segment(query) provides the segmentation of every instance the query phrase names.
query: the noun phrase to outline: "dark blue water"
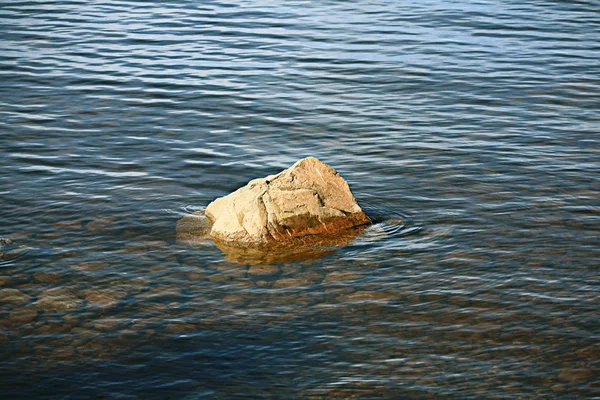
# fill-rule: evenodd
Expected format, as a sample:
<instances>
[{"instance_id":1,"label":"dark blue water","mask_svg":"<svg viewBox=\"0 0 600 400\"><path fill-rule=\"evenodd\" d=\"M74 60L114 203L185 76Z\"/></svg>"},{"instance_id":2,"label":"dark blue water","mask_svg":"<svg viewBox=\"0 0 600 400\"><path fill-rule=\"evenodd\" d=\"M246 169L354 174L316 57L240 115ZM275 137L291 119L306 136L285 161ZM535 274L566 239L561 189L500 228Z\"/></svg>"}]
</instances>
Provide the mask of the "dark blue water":
<instances>
[{"instance_id":1,"label":"dark blue water","mask_svg":"<svg viewBox=\"0 0 600 400\"><path fill-rule=\"evenodd\" d=\"M395 398L600 398L600 61L600 4L596 1L308 1L64 1L0 1L0 238L4 238L0 254L0 387L5 398L244 398L380 399ZM229 261L215 245L191 246L175 241L176 221L252 179L276 173L309 154L329 163L347 179L360 204L378 216L376 228L353 244L315 257L271 264L268 269Z\"/></svg>"}]
</instances>

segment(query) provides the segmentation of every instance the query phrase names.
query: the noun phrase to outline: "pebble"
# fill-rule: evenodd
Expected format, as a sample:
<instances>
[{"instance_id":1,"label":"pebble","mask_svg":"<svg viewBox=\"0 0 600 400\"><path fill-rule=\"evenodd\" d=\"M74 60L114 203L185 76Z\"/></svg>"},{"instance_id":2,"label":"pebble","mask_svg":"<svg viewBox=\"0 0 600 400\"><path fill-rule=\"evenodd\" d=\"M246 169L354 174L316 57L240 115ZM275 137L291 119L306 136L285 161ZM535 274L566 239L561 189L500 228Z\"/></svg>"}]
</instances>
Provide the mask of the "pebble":
<instances>
[{"instance_id":1,"label":"pebble","mask_svg":"<svg viewBox=\"0 0 600 400\"><path fill-rule=\"evenodd\" d=\"M41 271L34 274L34 277L38 282L43 283L54 283L58 281L62 278L61 275L54 273L50 273Z\"/></svg>"},{"instance_id":2,"label":"pebble","mask_svg":"<svg viewBox=\"0 0 600 400\"><path fill-rule=\"evenodd\" d=\"M225 275L227 275L233 277L245 277L246 275L246 267L242 265L220 265L217 267L217 271Z\"/></svg>"},{"instance_id":3,"label":"pebble","mask_svg":"<svg viewBox=\"0 0 600 400\"><path fill-rule=\"evenodd\" d=\"M174 297L178 298L182 295L182 291L179 287L165 286L157 286L151 288L147 291L138 295L137 298L142 299L153 300L160 299L162 300L167 297Z\"/></svg>"},{"instance_id":4,"label":"pebble","mask_svg":"<svg viewBox=\"0 0 600 400\"><path fill-rule=\"evenodd\" d=\"M568 382L573 383L578 383L585 382L594 378L595 375L592 369L577 368L577 369L568 368L564 368L559 372L558 376L559 380Z\"/></svg>"},{"instance_id":5,"label":"pebble","mask_svg":"<svg viewBox=\"0 0 600 400\"><path fill-rule=\"evenodd\" d=\"M22 307L13 311L9 315L9 320L13 323L22 324L26 324L31 322L37 315L38 311L36 307L30 305L28 306Z\"/></svg>"},{"instance_id":6,"label":"pebble","mask_svg":"<svg viewBox=\"0 0 600 400\"><path fill-rule=\"evenodd\" d=\"M72 290L65 288L53 288L44 291L39 297L38 301L34 303L38 308L47 311L72 311L77 309L82 306L83 300L76 295Z\"/></svg>"},{"instance_id":7,"label":"pebble","mask_svg":"<svg viewBox=\"0 0 600 400\"><path fill-rule=\"evenodd\" d=\"M1 290L0 291L0 302L8 303L13 304L17 304L31 301L31 297L21 292L20 290L12 288L6 288Z\"/></svg>"},{"instance_id":8,"label":"pebble","mask_svg":"<svg viewBox=\"0 0 600 400\"><path fill-rule=\"evenodd\" d=\"M168 324L166 328L166 332L173 334L181 334L192 333L198 331L198 327L196 325L183 321L173 321Z\"/></svg>"},{"instance_id":9,"label":"pebble","mask_svg":"<svg viewBox=\"0 0 600 400\"><path fill-rule=\"evenodd\" d=\"M121 279L113 281L110 284L113 289L117 289L122 290L127 293L134 294L138 294L145 290L149 287L151 282L147 279L140 277L129 279Z\"/></svg>"},{"instance_id":10,"label":"pebble","mask_svg":"<svg viewBox=\"0 0 600 400\"><path fill-rule=\"evenodd\" d=\"M280 272L280 270L277 266L271 265L261 265L257 266L254 266L250 267L248 271L248 275L256 277L260 277L274 275Z\"/></svg>"},{"instance_id":11,"label":"pebble","mask_svg":"<svg viewBox=\"0 0 600 400\"><path fill-rule=\"evenodd\" d=\"M337 299L341 302L383 302L391 301L397 297L392 294L387 292L374 292L361 291L350 294L340 295Z\"/></svg>"},{"instance_id":12,"label":"pebble","mask_svg":"<svg viewBox=\"0 0 600 400\"><path fill-rule=\"evenodd\" d=\"M118 326L127 324L128 321L124 319L113 317L107 317L105 318L97 319L90 322L88 325L99 331L110 331L115 330Z\"/></svg>"},{"instance_id":13,"label":"pebble","mask_svg":"<svg viewBox=\"0 0 600 400\"><path fill-rule=\"evenodd\" d=\"M122 291L110 289L97 290L95 289L90 289L85 292L84 296L89 305L102 308L108 308L113 307L117 305L119 301L126 297L126 293Z\"/></svg>"},{"instance_id":14,"label":"pebble","mask_svg":"<svg viewBox=\"0 0 600 400\"><path fill-rule=\"evenodd\" d=\"M327 283L345 281L352 281L360 279L362 276L359 274L348 272L335 271L326 275L325 280L324 278L323 283Z\"/></svg>"},{"instance_id":15,"label":"pebble","mask_svg":"<svg viewBox=\"0 0 600 400\"><path fill-rule=\"evenodd\" d=\"M295 288L299 287L310 286L313 282L309 280L305 279L297 278L283 278L274 282L273 286L272 287L276 289L283 288Z\"/></svg>"},{"instance_id":16,"label":"pebble","mask_svg":"<svg viewBox=\"0 0 600 400\"><path fill-rule=\"evenodd\" d=\"M63 229L74 230L78 230L82 228L82 221L78 220L73 220L71 221L61 221L56 223L52 225L54 228Z\"/></svg>"},{"instance_id":17,"label":"pebble","mask_svg":"<svg viewBox=\"0 0 600 400\"><path fill-rule=\"evenodd\" d=\"M70 267L77 270L89 272L96 271L103 269L109 266L109 264L105 262L84 262L79 264L71 265Z\"/></svg>"},{"instance_id":18,"label":"pebble","mask_svg":"<svg viewBox=\"0 0 600 400\"><path fill-rule=\"evenodd\" d=\"M235 295L231 294L233 295L228 295L223 298L223 302L232 305L240 305L245 303L245 302L244 298L238 295Z\"/></svg>"},{"instance_id":19,"label":"pebble","mask_svg":"<svg viewBox=\"0 0 600 400\"><path fill-rule=\"evenodd\" d=\"M215 283L220 283L225 282L231 279L231 277L229 276L217 273L218 274L214 274L208 277L208 280Z\"/></svg>"},{"instance_id":20,"label":"pebble","mask_svg":"<svg viewBox=\"0 0 600 400\"><path fill-rule=\"evenodd\" d=\"M283 277L284 276L290 275L294 275L297 274L301 272L301 268L300 266L292 265L286 265L281 268Z\"/></svg>"},{"instance_id":21,"label":"pebble","mask_svg":"<svg viewBox=\"0 0 600 400\"><path fill-rule=\"evenodd\" d=\"M91 221L87 224L87 230L90 232L94 233L98 233L105 232L107 227L115 218L116 217L100 217L102 218L98 218Z\"/></svg>"}]
</instances>

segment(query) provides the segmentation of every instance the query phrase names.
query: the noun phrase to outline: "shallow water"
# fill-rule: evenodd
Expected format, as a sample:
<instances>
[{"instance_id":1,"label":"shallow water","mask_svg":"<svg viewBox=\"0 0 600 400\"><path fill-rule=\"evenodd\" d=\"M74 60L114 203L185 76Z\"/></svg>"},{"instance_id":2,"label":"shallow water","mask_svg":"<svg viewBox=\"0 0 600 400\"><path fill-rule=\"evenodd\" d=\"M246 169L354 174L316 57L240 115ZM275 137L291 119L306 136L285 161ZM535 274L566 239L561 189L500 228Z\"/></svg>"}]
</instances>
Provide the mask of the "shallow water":
<instances>
[{"instance_id":1,"label":"shallow water","mask_svg":"<svg viewBox=\"0 0 600 400\"><path fill-rule=\"evenodd\" d=\"M0 385L6 398L419 398L584 398L599 396L600 177L600 23L597 1L428 1L220 2L72 1L8 1L0 5L0 236L14 241L3 246L0 268ZM176 221L254 178L276 173L310 154L332 165L348 180L361 205L378 217L380 231L317 257L267 265L246 265L228 261L214 245L190 246L175 241ZM390 218L404 215L405 226Z\"/></svg>"}]
</instances>

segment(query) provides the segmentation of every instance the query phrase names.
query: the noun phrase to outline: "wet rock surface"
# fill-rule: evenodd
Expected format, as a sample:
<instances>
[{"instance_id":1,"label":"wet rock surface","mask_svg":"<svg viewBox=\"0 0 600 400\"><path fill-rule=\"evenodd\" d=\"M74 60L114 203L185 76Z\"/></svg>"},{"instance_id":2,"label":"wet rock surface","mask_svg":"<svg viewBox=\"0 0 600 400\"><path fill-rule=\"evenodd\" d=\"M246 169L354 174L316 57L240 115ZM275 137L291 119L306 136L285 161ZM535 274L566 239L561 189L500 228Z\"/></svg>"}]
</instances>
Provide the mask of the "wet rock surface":
<instances>
[{"instance_id":1,"label":"wet rock surface","mask_svg":"<svg viewBox=\"0 0 600 400\"><path fill-rule=\"evenodd\" d=\"M371 223L368 218L357 203L347 183L333 168L313 157L308 157L297 162L290 168L276 175L250 181L247 185L228 195L211 202L206 209L206 215L212 224L210 234L214 239L233 245L263 244L274 242L288 242L293 239L311 235L333 235L338 231Z\"/></svg>"}]
</instances>

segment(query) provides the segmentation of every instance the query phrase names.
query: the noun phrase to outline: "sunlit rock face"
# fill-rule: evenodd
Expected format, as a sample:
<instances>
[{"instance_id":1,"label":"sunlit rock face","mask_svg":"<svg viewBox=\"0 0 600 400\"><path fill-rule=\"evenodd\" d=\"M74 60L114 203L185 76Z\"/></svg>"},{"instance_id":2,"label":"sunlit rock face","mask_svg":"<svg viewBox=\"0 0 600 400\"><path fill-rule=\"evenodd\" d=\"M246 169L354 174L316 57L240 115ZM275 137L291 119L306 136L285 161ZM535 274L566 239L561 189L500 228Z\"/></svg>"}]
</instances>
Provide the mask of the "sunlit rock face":
<instances>
[{"instance_id":1,"label":"sunlit rock face","mask_svg":"<svg viewBox=\"0 0 600 400\"><path fill-rule=\"evenodd\" d=\"M313 157L308 157L297 162L291 167L276 175L250 181L247 185L228 195L217 199L208 205L205 212L212 225L210 235L214 240L244 244L262 244L276 242L284 242L309 235L333 235L339 231L371 223L368 218L357 203L351 192L348 184L333 168Z\"/></svg>"},{"instance_id":2,"label":"sunlit rock face","mask_svg":"<svg viewBox=\"0 0 600 400\"><path fill-rule=\"evenodd\" d=\"M177 240L201 244L209 237L232 261L257 262L272 262L279 259L311 258L334 247L348 244L371 222L357 203L347 183L333 168L313 157L308 157L297 162L291 167L278 174L250 181L247 185L226 196L216 199L203 211L199 211L182 218L177 225Z\"/></svg>"}]
</instances>

